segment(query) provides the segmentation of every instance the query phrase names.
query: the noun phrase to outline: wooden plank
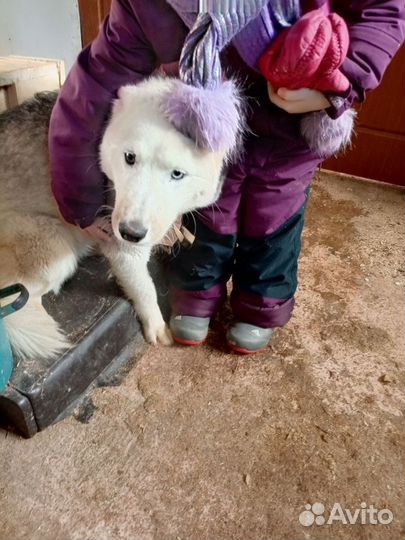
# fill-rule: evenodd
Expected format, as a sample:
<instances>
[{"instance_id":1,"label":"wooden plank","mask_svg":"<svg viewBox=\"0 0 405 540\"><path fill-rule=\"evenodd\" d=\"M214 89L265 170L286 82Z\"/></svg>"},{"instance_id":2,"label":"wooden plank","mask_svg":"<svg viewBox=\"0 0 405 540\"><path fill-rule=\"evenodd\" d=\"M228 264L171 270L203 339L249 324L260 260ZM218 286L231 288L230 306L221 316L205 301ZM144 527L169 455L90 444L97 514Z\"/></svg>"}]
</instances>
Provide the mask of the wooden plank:
<instances>
[{"instance_id":1,"label":"wooden plank","mask_svg":"<svg viewBox=\"0 0 405 540\"><path fill-rule=\"evenodd\" d=\"M30 80L17 82L15 85L16 93L18 97L18 103L21 103L27 99L31 98L34 94L38 92L49 91L57 91L60 87L58 78L52 75L38 77Z\"/></svg>"},{"instance_id":2,"label":"wooden plank","mask_svg":"<svg viewBox=\"0 0 405 540\"><path fill-rule=\"evenodd\" d=\"M0 57L0 86L6 86L14 84L17 81L23 81L41 77L53 77L59 81L59 87L64 82L65 76L64 64L62 60L43 59L15 56L11 55L6 57Z\"/></svg>"},{"instance_id":3,"label":"wooden plank","mask_svg":"<svg viewBox=\"0 0 405 540\"><path fill-rule=\"evenodd\" d=\"M101 24L108 13L111 5L111 0L79 0L79 8L81 24L82 43L83 47L87 46L97 35Z\"/></svg>"},{"instance_id":4,"label":"wooden plank","mask_svg":"<svg viewBox=\"0 0 405 540\"><path fill-rule=\"evenodd\" d=\"M403 75L405 63L405 46L402 46L387 70L381 85L367 96L366 102L357 108L359 112L355 137L352 150L335 158L328 160L324 163L324 168L353 175L401 185L405 185L405 87L405 79Z\"/></svg>"},{"instance_id":5,"label":"wooden plank","mask_svg":"<svg viewBox=\"0 0 405 540\"><path fill-rule=\"evenodd\" d=\"M37 92L44 91L58 90L64 82L65 77L64 62L59 60L40 59L12 56L0 57L0 111L4 111L21 103L32 96Z\"/></svg>"},{"instance_id":6,"label":"wooden plank","mask_svg":"<svg viewBox=\"0 0 405 540\"><path fill-rule=\"evenodd\" d=\"M402 46L385 73L383 81L381 85L367 96L366 102L359 109L358 125L362 127L366 127L389 132L405 134L405 79L404 75L405 69L405 46Z\"/></svg>"},{"instance_id":7,"label":"wooden plank","mask_svg":"<svg viewBox=\"0 0 405 540\"><path fill-rule=\"evenodd\" d=\"M0 113L6 110L7 110L8 106L7 105L7 97L6 88L0 88Z\"/></svg>"},{"instance_id":8,"label":"wooden plank","mask_svg":"<svg viewBox=\"0 0 405 540\"><path fill-rule=\"evenodd\" d=\"M112 0L100 0L100 10L101 20L103 20L108 14L110 10Z\"/></svg>"},{"instance_id":9,"label":"wooden plank","mask_svg":"<svg viewBox=\"0 0 405 540\"><path fill-rule=\"evenodd\" d=\"M94 38L97 34L99 25L98 0L79 0L79 7L81 24L81 28L82 46L84 47L88 45Z\"/></svg>"}]
</instances>

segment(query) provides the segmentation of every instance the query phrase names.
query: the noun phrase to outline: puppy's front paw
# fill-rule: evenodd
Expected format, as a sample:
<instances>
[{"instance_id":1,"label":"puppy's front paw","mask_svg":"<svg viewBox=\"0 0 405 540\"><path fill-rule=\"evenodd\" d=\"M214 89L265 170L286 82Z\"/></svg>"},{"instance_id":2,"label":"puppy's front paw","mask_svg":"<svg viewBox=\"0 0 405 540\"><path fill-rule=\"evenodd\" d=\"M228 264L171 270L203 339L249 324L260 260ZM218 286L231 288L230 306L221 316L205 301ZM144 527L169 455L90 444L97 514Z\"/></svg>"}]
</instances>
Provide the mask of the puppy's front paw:
<instances>
[{"instance_id":1,"label":"puppy's front paw","mask_svg":"<svg viewBox=\"0 0 405 540\"><path fill-rule=\"evenodd\" d=\"M163 322L155 324L148 322L144 324L144 335L147 342L151 344L155 345L159 343L163 345L168 346L173 344L173 339L169 327Z\"/></svg>"}]
</instances>

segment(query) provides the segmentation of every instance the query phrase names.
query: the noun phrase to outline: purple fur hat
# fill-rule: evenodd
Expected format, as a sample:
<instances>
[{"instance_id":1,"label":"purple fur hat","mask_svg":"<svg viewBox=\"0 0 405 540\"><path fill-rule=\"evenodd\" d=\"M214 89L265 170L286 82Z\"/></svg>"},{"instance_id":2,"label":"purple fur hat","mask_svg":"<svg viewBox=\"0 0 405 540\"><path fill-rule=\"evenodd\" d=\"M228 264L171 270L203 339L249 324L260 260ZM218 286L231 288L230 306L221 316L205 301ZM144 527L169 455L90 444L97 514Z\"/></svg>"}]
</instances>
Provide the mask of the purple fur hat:
<instances>
[{"instance_id":1,"label":"purple fur hat","mask_svg":"<svg viewBox=\"0 0 405 540\"><path fill-rule=\"evenodd\" d=\"M220 84L215 88L211 89L192 86L176 80L176 87L164 104L163 109L165 115L174 126L182 133L196 142L197 146L216 152L221 151L228 155L232 153L238 148L244 126L243 114L239 92L233 81L227 81Z\"/></svg>"}]
</instances>

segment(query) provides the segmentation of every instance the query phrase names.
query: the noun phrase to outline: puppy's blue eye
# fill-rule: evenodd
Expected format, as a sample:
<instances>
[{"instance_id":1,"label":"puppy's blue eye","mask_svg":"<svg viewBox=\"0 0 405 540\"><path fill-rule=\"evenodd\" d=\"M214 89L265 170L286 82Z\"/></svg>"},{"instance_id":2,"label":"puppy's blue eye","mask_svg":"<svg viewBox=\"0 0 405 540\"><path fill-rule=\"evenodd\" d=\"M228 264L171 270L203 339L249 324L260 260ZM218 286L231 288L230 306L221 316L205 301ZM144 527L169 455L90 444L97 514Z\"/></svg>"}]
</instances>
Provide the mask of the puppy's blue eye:
<instances>
[{"instance_id":1,"label":"puppy's blue eye","mask_svg":"<svg viewBox=\"0 0 405 540\"><path fill-rule=\"evenodd\" d=\"M125 160L128 165L133 166L136 162L136 155L134 152L128 151L124 153Z\"/></svg>"},{"instance_id":2,"label":"puppy's blue eye","mask_svg":"<svg viewBox=\"0 0 405 540\"><path fill-rule=\"evenodd\" d=\"M182 171L178 170L173 170L171 174L171 179L174 180L182 180L185 176L187 174Z\"/></svg>"}]
</instances>

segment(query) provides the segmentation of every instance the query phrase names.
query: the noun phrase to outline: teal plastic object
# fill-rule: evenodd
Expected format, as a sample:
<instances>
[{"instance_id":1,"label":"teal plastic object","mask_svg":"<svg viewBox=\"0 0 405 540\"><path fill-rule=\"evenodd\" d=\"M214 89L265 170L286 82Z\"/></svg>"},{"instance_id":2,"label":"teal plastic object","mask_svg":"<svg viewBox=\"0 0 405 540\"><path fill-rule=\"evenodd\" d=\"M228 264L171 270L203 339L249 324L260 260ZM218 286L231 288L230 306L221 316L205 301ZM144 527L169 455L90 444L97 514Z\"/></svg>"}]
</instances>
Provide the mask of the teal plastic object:
<instances>
[{"instance_id":1,"label":"teal plastic object","mask_svg":"<svg viewBox=\"0 0 405 540\"><path fill-rule=\"evenodd\" d=\"M8 304L3 306L0 303L0 393L4 390L11 376L13 369L13 357L9 341L7 335L4 322L5 317L19 310L27 303L29 296L27 289L21 284L16 284L0 290L0 300L19 294L19 296L13 301Z\"/></svg>"}]
</instances>

